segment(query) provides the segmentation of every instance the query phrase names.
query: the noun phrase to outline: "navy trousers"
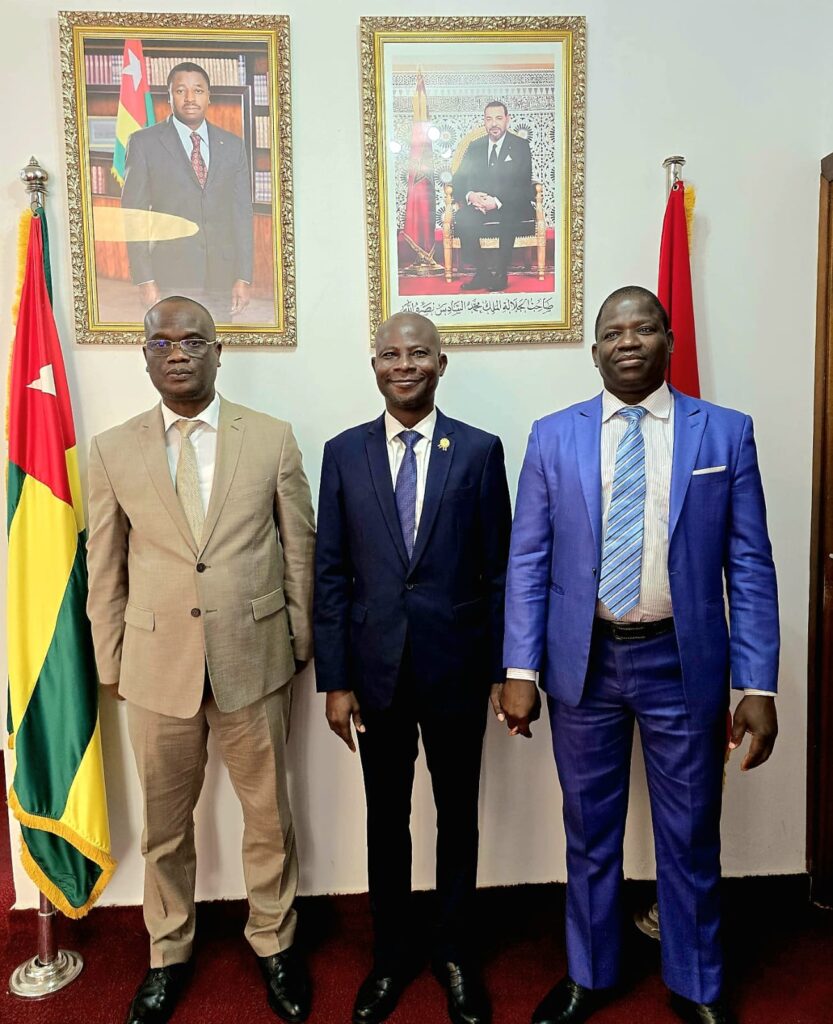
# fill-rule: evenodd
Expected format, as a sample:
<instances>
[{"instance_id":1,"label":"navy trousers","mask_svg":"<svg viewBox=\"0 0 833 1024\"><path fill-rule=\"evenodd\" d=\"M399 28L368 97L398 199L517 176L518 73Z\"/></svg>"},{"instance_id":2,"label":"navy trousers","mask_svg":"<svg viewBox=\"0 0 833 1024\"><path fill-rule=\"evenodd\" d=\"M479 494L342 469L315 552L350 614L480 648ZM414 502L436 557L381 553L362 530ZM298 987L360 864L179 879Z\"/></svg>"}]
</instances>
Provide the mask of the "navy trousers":
<instances>
[{"instance_id":1,"label":"navy trousers","mask_svg":"<svg viewBox=\"0 0 833 1024\"><path fill-rule=\"evenodd\" d=\"M638 722L645 761L655 843L663 977L670 990L697 1002L712 1002L722 990L722 956L719 937L720 819L725 738L726 706L689 715L684 696L678 650L674 633L632 642L616 641L597 628L594 632L587 680L581 702L575 709L551 698L549 704L555 757L562 790L568 869L566 925L569 974L576 982L590 988L610 987L619 981L623 934L622 906L623 848L634 723Z\"/></svg>"}]
</instances>

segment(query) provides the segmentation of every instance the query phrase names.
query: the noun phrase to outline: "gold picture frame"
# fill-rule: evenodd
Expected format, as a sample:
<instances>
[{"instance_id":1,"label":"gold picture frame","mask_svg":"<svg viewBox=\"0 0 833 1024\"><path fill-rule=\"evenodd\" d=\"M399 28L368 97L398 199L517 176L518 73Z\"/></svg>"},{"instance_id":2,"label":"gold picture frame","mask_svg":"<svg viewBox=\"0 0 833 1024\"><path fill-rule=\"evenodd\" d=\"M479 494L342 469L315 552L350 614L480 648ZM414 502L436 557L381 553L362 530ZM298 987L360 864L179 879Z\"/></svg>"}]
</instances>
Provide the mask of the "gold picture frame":
<instances>
[{"instance_id":1,"label":"gold picture frame","mask_svg":"<svg viewBox=\"0 0 833 1024\"><path fill-rule=\"evenodd\" d=\"M423 313L436 323L445 345L480 345L574 343L583 341L584 159L586 64L586 26L584 17L367 17L361 19L361 58L367 242L371 331L397 310ZM510 142L497 146L506 193L517 198L503 202L479 186L455 197L454 180L476 183L487 161L485 118L504 112L503 132ZM478 216L462 208L482 201ZM475 271L470 283L463 280L468 263Z\"/></svg>"},{"instance_id":2,"label":"gold picture frame","mask_svg":"<svg viewBox=\"0 0 833 1024\"><path fill-rule=\"evenodd\" d=\"M289 17L274 15L60 11L59 18L64 107L69 217L76 338L80 344L141 344L143 311L156 294L189 294L210 306L223 344L295 347L297 330L293 208ZM189 128L174 116L172 84L197 81L203 93L202 148L196 139L188 160ZM178 101L183 117L200 118L192 98ZM147 133L130 147L129 141L143 128ZM174 69L185 62L192 66L186 73Z\"/></svg>"}]
</instances>

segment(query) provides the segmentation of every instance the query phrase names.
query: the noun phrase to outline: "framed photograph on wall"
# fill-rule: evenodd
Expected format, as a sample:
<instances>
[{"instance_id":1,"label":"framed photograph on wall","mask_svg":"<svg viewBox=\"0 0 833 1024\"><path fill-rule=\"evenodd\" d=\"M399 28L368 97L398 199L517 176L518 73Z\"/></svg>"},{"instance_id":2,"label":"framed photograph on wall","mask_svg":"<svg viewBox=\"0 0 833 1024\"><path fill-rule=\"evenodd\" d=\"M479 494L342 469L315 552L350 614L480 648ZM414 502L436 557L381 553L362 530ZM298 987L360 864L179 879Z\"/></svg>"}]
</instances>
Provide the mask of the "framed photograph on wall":
<instances>
[{"instance_id":1,"label":"framed photograph on wall","mask_svg":"<svg viewBox=\"0 0 833 1024\"><path fill-rule=\"evenodd\" d=\"M147 308L164 295L184 294L209 307L225 344L293 346L296 342L295 282L292 195L289 21L287 16L122 13L60 12L60 30L76 336L83 343L136 343L142 340L142 321Z\"/></svg>"},{"instance_id":2,"label":"framed photograph on wall","mask_svg":"<svg viewBox=\"0 0 833 1024\"><path fill-rule=\"evenodd\" d=\"M398 310L420 313L435 321L446 344L486 344L576 342L583 340L583 213L586 50L584 17L367 17L360 21L371 331Z\"/></svg>"}]
</instances>

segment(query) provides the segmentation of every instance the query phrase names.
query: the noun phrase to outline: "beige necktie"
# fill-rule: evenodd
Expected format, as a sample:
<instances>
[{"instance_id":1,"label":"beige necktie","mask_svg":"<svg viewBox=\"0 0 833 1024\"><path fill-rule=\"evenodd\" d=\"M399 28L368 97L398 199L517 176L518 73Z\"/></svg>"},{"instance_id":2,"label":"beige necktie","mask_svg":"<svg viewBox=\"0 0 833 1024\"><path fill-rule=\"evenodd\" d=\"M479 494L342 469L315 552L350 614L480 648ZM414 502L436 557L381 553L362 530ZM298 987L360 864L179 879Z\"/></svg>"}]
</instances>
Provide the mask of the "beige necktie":
<instances>
[{"instance_id":1,"label":"beige necktie","mask_svg":"<svg viewBox=\"0 0 833 1024\"><path fill-rule=\"evenodd\" d=\"M182 436L176 471L176 491L195 540L198 544L201 537L205 515L202 502L196 454L195 448L190 436L202 423L201 421L180 419L173 424Z\"/></svg>"}]
</instances>

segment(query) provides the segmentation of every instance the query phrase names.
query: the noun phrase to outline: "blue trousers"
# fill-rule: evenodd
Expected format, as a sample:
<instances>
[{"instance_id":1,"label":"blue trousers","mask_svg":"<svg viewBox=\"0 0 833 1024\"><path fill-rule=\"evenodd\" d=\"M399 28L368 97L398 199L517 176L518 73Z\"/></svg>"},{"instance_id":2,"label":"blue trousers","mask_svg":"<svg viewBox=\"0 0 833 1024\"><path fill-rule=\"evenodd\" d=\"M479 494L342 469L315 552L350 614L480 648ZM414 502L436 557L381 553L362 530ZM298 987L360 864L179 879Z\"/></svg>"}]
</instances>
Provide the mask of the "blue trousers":
<instances>
[{"instance_id":1,"label":"blue trousers","mask_svg":"<svg viewBox=\"0 0 833 1024\"><path fill-rule=\"evenodd\" d=\"M549 706L555 756L562 791L568 867L566 930L569 974L576 982L590 988L610 987L619 981L623 934L622 906L623 848L634 724L638 722L645 761L655 844L663 978L670 989L695 1002L713 1002L722 989L722 958L719 935L720 819L725 738L726 705L689 715L685 701L678 650L674 632L646 640L627 642L615 641L597 628L594 632L588 675L581 703L574 709L550 697Z\"/></svg>"}]
</instances>

